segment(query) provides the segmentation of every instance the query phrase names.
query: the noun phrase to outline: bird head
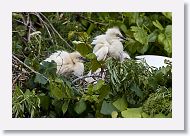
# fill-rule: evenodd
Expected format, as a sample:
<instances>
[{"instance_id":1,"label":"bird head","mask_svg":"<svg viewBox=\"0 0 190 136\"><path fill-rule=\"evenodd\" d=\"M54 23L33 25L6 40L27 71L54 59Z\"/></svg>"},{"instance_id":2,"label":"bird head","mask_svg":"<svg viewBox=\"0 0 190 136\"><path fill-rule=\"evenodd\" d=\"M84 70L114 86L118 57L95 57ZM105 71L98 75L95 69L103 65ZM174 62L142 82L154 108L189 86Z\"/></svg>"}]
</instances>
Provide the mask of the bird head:
<instances>
[{"instance_id":1,"label":"bird head","mask_svg":"<svg viewBox=\"0 0 190 136\"><path fill-rule=\"evenodd\" d=\"M121 33L118 27L114 27L109 29L106 31L106 34L107 38L116 39L120 40L118 41L123 41L127 39L121 34Z\"/></svg>"},{"instance_id":2,"label":"bird head","mask_svg":"<svg viewBox=\"0 0 190 136\"><path fill-rule=\"evenodd\" d=\"M88 62L88 60L86 58L82 57L80 53L76 51L71 53L70 54L71 58L74 63L81 62L79 63Z\"/></svg>"}]
</instances>

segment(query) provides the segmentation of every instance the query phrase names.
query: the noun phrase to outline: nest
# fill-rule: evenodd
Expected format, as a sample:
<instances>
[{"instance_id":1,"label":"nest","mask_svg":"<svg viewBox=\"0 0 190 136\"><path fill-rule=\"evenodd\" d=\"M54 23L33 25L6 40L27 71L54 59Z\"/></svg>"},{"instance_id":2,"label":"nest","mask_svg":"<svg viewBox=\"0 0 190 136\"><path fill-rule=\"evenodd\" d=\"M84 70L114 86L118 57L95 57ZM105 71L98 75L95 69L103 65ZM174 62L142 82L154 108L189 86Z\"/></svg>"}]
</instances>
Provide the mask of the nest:
<instances>
[{"instance_id":1,"label":"nest","mask_svg":"<svg viewBox=\"0 0 190 136\"><path fill-rule=\"evenodd\" d=\"M30 73L29 70L28 70L22 67L24 66L19 62L20 61L14 58L16 57L12 57L12 89L14 92L16 85L18 85L22 88L24 84L29 78Z\"/></svg>"}]
</instances>

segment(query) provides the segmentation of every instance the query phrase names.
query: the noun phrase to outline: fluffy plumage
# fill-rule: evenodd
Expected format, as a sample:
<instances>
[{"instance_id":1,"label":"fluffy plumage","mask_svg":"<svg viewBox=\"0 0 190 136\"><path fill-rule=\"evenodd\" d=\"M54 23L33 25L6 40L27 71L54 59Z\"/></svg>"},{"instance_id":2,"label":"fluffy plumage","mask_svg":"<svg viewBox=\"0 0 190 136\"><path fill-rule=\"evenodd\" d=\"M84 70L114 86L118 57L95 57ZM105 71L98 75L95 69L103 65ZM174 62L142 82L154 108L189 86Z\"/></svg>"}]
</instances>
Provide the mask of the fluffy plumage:
<instances>
[{"instance_id":1,"label":"fluffy plumage","mask_svg":"<svg viewBox=\"0 0 190 136\"><path fill-rule=\"evenodd\" d=\"M75 52L69 53L65 51L58 51L54 53L46 59L44 61L50 62L54 60L57 65L57 74L64 75L66 76L74 74L75 76L79 76L78 77L83 75L84 69L84 65L83 63L84 59L80 54L79 52Z\"/></svg>"},{"instance_id":2,"label":"fluffy plumage","mask_svg":"<svg viewBox=\"0 0 190 136\"><path fill-rule=\"evenodd\" d=\"M123 41L124 38L118 28L114 27L107 30L105 34L95 37L92 43L93 44L95 45L93 51L97 57L97 59L98 61L107 59L105 58L108 57L112 57L117 60L122 61L126 58L130 58L128 54L127 53L123 51L123 45L121 41Z\"/></svg>"}]
</instances>

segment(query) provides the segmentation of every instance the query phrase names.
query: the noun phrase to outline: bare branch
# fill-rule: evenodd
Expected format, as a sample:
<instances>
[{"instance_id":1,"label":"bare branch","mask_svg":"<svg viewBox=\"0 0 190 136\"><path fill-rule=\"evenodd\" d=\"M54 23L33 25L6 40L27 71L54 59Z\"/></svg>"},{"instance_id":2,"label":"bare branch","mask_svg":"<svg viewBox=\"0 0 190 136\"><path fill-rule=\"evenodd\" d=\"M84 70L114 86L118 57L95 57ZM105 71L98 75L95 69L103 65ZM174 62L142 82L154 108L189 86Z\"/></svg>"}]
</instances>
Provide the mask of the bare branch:
<instances>
[{"instance_id":1,"label":"bare branch","mask_svg":"<svg viewBox=\"0 0 190 136\"><path fill-rule=\"evenodd\" d=\"M42 74L36 71L27 65L14 55L11 56L15 59L20 63L27 68L32 72L36 74L38 74L42 76L44 77L42 78L45 78L49 83L49 79Z\"/></svg>"},{"instance_id":2,"label":"bare branch","mask_svg":"<svg viewBox=\"0 0 190 136\"><path fill-rule=\"evenodd\" d=\"M97 25L100 25L107 26L108 24L100 22L95 21L85 17L85 16L80 15L78 16L88 21Z\"/></svg>"},{"instance_id":3,"label":"bare branch","mask_svg":"<svg viewBox=\"0 0 190 136\"><path fill-rule=\"evenodd\" d=\"M69 44L57 31L51 23L46 17L46 15L45 17L42 13L38 13L45 19L46 19L49 24L54 31L59 37L62 41L64 41L69 48L73 50L74 50Z\"/></svg>"}]
</instances>

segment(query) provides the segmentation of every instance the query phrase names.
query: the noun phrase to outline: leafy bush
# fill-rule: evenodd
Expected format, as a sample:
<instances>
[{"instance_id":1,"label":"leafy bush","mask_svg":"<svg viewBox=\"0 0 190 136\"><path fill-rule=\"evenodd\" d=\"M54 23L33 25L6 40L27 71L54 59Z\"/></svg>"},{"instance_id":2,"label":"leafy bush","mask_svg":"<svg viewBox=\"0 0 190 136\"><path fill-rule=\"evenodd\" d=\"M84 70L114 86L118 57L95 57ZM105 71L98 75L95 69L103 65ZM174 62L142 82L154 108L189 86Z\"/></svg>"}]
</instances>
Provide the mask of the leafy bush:
<instances>
[{"instance_id":1,"label":"leafy bush","mask_svg":"<svg viewBox=\"0 0 190 136\"><path fill-rule=\"evenodd\" d=\"M13 13L13 41L12 45L13 57L13 90L12 113L13 117L47 117L51 118L64 117L78 117L82 118L87 117L99 118L106 117L123 117L127 118L142 117L171 117L172 109L171 110L172 96L172 65L168 62L167 67L163 67L159 69L155 69L147 65L146 62L138 62L132 59L124 61L122 63L110 58L103 62L98 62L95 55L92 52L93 48L90 43L94 37L105 32L109 28L117 25L128 39L124 44L125 51L128 51L131 57L141 54L147 54L160 55L170 57L172 56L172 16L170 12L158 13L138 13L134 12L118 13L35 13L30 13ZM90 70L94 71L100 68L104 71L105 79L99 79L96 84L87 84L83 78L77 78L73 76L67 77L56 75L56 64L53 62L43 62L43 66L39 63L56 50L65 50L69 52L75 50L79 51L82 55L90 60L85 66L85 75Z\"/></svg>"}]
</instances>

